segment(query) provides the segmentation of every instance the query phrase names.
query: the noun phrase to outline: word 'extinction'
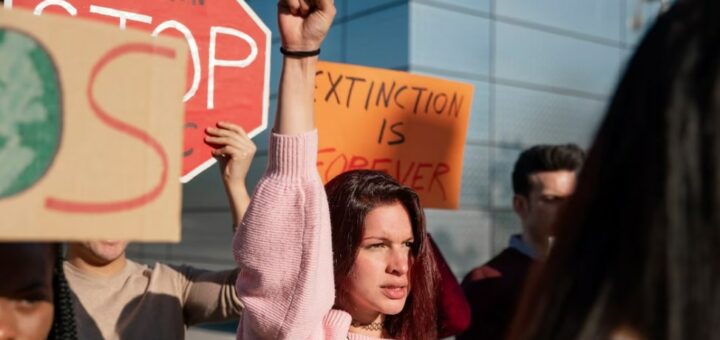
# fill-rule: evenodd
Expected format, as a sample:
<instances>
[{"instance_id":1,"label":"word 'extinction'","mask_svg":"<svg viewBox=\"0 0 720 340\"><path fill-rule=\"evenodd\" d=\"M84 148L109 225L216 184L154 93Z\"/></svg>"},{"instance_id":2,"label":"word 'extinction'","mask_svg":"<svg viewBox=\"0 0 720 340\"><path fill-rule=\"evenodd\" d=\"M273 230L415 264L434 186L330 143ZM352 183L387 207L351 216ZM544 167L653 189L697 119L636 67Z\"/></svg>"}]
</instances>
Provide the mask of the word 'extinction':
<instances>
[{"instance_id":1,"label":"word 'extinction'","mask_svg":"<svg viewBox=\"0 0 720 340\"><path fill-rule=\"evenodd\" d=\"M349 107L359 105L366 111L373 110L380 108L394 108L415 114L424 114L433 113L437 115L443 115L457 119L463 106L464 96L456 92L448 93L418 86L411 86L393 81L378 81L357 76L353 76L322 71L318 71L315 78L320 82L327 82L329 86L326 93L316 93L316 101L321 100L327 103Z\"/></svg>"}]
</instances>

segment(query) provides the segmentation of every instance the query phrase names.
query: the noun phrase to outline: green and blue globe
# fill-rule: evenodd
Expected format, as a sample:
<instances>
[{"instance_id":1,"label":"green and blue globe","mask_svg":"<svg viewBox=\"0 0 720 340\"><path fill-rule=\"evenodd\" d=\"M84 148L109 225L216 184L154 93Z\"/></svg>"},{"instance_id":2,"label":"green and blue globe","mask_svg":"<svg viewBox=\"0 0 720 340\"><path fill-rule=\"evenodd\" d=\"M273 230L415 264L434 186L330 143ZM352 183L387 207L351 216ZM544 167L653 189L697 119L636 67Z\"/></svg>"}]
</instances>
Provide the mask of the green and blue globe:
<instances>
[{"instance_id":1,"label":"green and blue globe","mask_svg":"<svg viewBox=\"0 0 720 340\"><path fill-rule=\"evenodd\" d=\"M46 174L52 163L58 150L61 137L62 111L62 95L56 67L51 56L46 49L28 34L0 27L0 199L18 194L33 186Z\"/></svg>"}]
</instances>

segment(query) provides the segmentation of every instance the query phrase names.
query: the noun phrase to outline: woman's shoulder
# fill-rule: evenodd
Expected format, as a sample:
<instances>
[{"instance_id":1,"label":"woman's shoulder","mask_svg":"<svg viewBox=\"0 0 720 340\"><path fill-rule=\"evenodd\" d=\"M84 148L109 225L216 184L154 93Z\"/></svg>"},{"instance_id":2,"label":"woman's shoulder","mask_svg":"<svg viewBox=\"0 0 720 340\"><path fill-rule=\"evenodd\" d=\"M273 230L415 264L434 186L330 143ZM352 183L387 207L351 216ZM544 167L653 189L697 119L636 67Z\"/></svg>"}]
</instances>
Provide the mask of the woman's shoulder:
<instances>
[{"instance_id":1,"label":"woman's shoulder","mask_svg":"<svg viewBox=\"0 0 720 340\"><path fill-rule=\"evenodd\" d=\"M324 330L327 334L326 338L333 339L344 339L347 337L352 319L349 313L344 311L335 309L331 309L325 316L323 320L323 326Z\"/></svg>"}]
</instances>

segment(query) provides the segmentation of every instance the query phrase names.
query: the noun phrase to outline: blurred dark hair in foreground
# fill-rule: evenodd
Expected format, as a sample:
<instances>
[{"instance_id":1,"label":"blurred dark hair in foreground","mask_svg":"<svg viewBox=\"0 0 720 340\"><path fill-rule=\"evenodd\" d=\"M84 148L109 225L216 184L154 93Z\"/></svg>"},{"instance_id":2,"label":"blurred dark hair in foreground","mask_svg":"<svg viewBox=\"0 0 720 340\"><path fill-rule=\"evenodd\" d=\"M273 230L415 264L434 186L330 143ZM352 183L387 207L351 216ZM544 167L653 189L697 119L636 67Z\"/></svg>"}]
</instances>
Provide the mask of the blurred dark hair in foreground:
<instances>
[{"instance_id":1,"label":"blurred dark hair in foreground","mask_svg":"<svg viewBox=\"0 0 720 340\"><path fill-rule=\"evenodd\" d=\"M718 82L720 61L720 0L690 1L678 0L670 10L661 16L642 42L628 65L592 147L579 180L576 194L559 220L555 247L543 268L537 268L526 291L510 335L510 339L607 339L622 335L638 339L713 339L720 333L720 170L720 86Z\"/></svg>"}]
</instances>

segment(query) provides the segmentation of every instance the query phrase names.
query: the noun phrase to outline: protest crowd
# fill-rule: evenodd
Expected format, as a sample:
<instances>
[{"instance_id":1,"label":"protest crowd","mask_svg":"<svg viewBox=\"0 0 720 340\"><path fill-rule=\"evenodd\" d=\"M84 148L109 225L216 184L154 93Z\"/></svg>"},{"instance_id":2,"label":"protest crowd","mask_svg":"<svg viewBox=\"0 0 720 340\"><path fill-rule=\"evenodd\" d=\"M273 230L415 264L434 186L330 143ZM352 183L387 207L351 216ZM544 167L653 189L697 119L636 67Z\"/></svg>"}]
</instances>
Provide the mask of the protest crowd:
<instances>
[{"instance_id":1,"label":"protest crowd","mask_svg":"<svg viewBox=\"0 0 720 340\"><path fill-rule=\"evenodd\" d=\"M56 218L42 219L37 212L2 205L22 197L23 189L3 184L35 175L19 172L0 154L0 191L0 339L184 339L191 325L237 321L236 339L342 340L529 339L720 339L720 115L720 2L709 0L677 0L662 13L638 45L616 87L588 151L572 143L531 145L518 155L512 171L512 209L523 227L496 256L472 269L459 281L430 233L424 208L439 206L425 195L447 199L460 184L452 159L435 163L363 153L363 146L326 143L323 133L334 128L318 118L321 105L355 106L362 114L401 108L422 119L419 127L440 131L431 138L465 140L442 129L470 105L463 87L448 87L439 91L411 85L405 77L374 81L361 69L337 70L320 62L321 47L332 30L337 11L333 0L279 0L277 10L282 60L276 110L271 123L265 172L251 191L245 185L257 149L251 132L231 117L203 125L185 124L184 130L201 130L203 150L166 146L167 140L180 140L181 133L149 138L142 130L104 114L125 104L96 104L116 95L94 90L93 83L110 84L101 71L122 73L101 62L84 74L82 62L64 55L53 62L62 67L71 66L91 85L80 90L100 121L150 151L141 173L111 179L131 193L137 180L156 188L136 198L124 200L109 192L100 203L43 198L39 206L64 212L89 211L95 214L87 223L128 224L127 212L160 200L176 226L181 201L164 190L179 190L179 155L204 152L217 164L233 222L226 239L236 267L216 270L159 263L148 265L130 259L126 252L131 241L158 240L152 235L126 237L101 230L85 228L91 235L33 237L28 230L68 224ZM28 65L45 65L42 53L14 53L33 49L32 34L24 35L8 29L31 26L30 14L0 8L0 74L22 75ZM37 90L31 80L50 76L41 66L38 74L10 96L19 100L36 92L41 99L24 106L0 105L0 141L13 148L14 122L53 114L51 109L38 109L52 90ZM167 60L148 63L147 70L182 69L180 80L193 62L186 47L169 40L145 46L142 34L124 36L118 29L118 36L139 40L112 53L156 54ZM375 145L410 144L408 126L383 119ZM182 82L165 98L153 84L139 89L181 111ZM140 21L144 18L114 11L115 19ZM345 94L336 93L341 81L354 86ZM217 58L217 64L236 68L237 62ZM215 40L221 34L240 36L228 30L211 31ZM178 126L152 125L160 131L182 129ZM264 49L251 44L253 59ZM10 91L10 86L0 81L0 91ZM77 129L68 117L63 127ZM145 214L137 220L150 223Z\"/></svg>"}]
</instances>

